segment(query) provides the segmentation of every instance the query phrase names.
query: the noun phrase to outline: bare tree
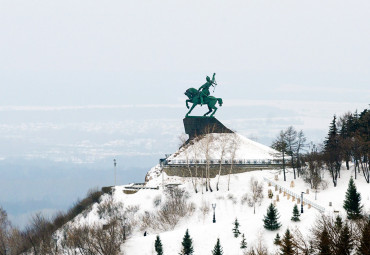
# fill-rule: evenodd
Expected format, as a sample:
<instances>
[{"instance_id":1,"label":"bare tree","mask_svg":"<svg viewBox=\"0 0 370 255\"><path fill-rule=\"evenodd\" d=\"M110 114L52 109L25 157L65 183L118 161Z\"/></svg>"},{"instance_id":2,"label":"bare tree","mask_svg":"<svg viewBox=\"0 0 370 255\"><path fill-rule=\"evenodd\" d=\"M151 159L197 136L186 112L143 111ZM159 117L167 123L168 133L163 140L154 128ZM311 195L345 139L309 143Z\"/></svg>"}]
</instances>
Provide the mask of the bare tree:
<instances>
[{"instance_id":1,"label":"bare tree","mask_svg":"<svg viewBox=\"0 0 370 255\"><path fill-rule=\"evenodd\" d=\"M214 137L213 132L215 127L211 125L210 125L206 127L204 132L205 134L203 138L201 139L202 147L203 152L205 157L206 163L206 191L208 191L208 188L211 192L213 191L210 184L210 165L211 157L213 150L213 146Z\"/></svg>"},{"instance_id":2,"label":"bare tree","mask_svg":"<svg viewBox=\"0 0 370 255\"><path fill-rule=\"evenodd\" d=\"M297 170L298 176L299 177L302 171L301 168L302 170L302 150L307 146L306 142L306 138L302 130L300 130L297 134L297 141L295 153Z\"/></svg>"},{"instance_id":3,"label":"bare tree","mask_svg":"<svg viewBox=\"0 0 370 255\"><path fill-rule=\"evenodd\" d=\"M8 242L9 236L10 222L8 219L6 211L0 207L0 255L5 255L7 254Z\"/></svg>"},{"instance_id":4,"label":"bare tree","mask_svg":"<svg viewBox=\"0 0 370 255\"><path fill-rule=\"evenodd\" d=\"M294 126L290 126L283 132L285 133L284 137L287 148L287 154L291 157L290 160L292 169L293 167L294 179L296 179L296 166L294 158L296 149L297 147L297 131L292 127Z\"/></svg>"},{"instance_id":5,"label":"bare tree","mask_svg":"<svg viewBox=\"0 0 370 255\"><path fill-rule=\"evenodd\" d=\"M196 187L195 183L190 166L189 157L190 159L189 151L190 143L187 143L187 137L185 134L181 134L183 135L179 136L181 152L183 152L185 156L186 162L190 177L191 177L191 181L195 192L197 193L198 192Z\"/></svg>"},{"instance_id":6,"label":"bare tree","mask_svg":"<svg viewBox=\"0 0 370 255\"><path fill-rule=\"evenodd\" d=\"M256 204L260 205L263 199L263 184L257 180L253 177L250 180L250 189L251 191L249 195L248 193L247 200L249 206L254 208L254 215L255 213Z\"/></svg>"},{"instance_id":7,"label":"bare tree","mask_svg":"<svg viewBox=\"0 0 370 255\"><path fill-rule=\"evenodd\" d=\"M239 136L234 132L232 135L230 143L230 147L229 151L230 155L230 166L228 178L228 192L230 189L230 182L231 176L233 169L234 162L236 155L236 153L240 146L240 141L241 143Z\"/></svg>"},{"instance_id":8,"label":"bare tree","mask_svg":"<svg viewBox=\"0 0 370 255\"><path fill-rule=\"evenodd\" d=\"M67 233L66 248L66 252L69 254L75 254L77 253L72 251L78 251L77 255L78 254L85 255L118 255L120 251L120 246L124 241L119 228L118 222L115 218L103 226L95 224L91 225L85 225L71 228Z\"/></svg>"},{"instance_id":9,"label":"bare tree","mask_svg":"<svg viewBox=\"0 0 370 255\"><path fill-rule=\"evenodd\" d=\"M292 239L293 247L295 248L296 252L296 254L308 255L312 254L312 242L303 236L303 235L297 227L292 231Z\"/></svg>"},{"instance_id":10,"label":"bare tree","mask_svg":"<svg viewBox=\"0 0 370 255\"><path fill-rule=\"evenodd\" d=\"M269 253L269 252L264 242L262 235L262 233L260 233L259 232L258 237L256 241L256 244L243 254L248 255L268 255Z\"/></svg>"},{"instance_id":11,"label":"bare tree","mask_svg":"<svg viewBox=\"0 0 370 255\"><path fill-rule=\"evenodd\" d=\"M229 134L220 134L218 137L218 146L220 150L219 165L219 170L217 183L216 188L217 192L219 189L219 184L220 176L222 172L222 167L225 155L229 152L230 148L229 139Z\"/></svg>"},{"instance_id":12,"label":"bare tree","mask_svg":"<svg viewBox=\"0 0 370 255\"><path fill-rule=\"evenodd\" d=\"M31 224L28 226L24 232L25 238L27 242L27 246L31 248L32 251L35 255L40 254L40 255L45 254L52 254L54 250L52 243L52 239L53 227L51 222L45 216L40 213L38 213L33 216L31 220Z\"/></svg>"},{"instance_id":13,"label":"bare tree","mask_svg":"<svg viewBox=\"0 0 370 255\"><path fill-rule=\"evenodd\" d=\"M317 147L313 145L312 151L306 154L304 158L305 158L306 166L304 173L304 178L303 178L305 182L310 184L310 188L315 190L315 201L317 198L317 191L319 187L323 180L322 179L322 173L324 164L322 158L322 153L318 152Z\"/></svg>"},{"instance_id":14,"label":"bare tree","mask_svg":"<svg viewBox=\"0 0 370 255\"><path fill-rule=\"evenodd\" d=\"M275 140L273 141L272 148L273 148L279 152L279 153L272 155L274 156L282 159L283 168L284 180L285 182L286 180L286 169L285 171L286 163L286 157L288 150L288 146L286 140L286 135L284 131L282 129L279 134Z\"/></svg>"}]
</instances>

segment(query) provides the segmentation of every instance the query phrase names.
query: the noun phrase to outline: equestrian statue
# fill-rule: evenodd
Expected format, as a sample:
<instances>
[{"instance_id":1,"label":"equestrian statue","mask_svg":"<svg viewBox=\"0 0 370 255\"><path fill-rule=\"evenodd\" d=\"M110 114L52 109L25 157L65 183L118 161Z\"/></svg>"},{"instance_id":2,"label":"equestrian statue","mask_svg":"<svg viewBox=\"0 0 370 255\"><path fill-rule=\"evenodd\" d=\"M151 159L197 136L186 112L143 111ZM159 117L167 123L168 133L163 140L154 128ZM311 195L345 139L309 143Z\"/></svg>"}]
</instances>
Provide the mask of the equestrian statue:
<instances>
[{"instance_id":1,"label":"equestrian statue","mask_svg":"<svg viewBox=\"0 0 370 255\"><path fill-rule=\"evenodd\" d=\"M221 105L222 107L223 102L221 98L217 98L212 96L210 96L210 92L209 90L211 86L215 88L217 84L215 80L215 74L216 76L215 72L211 80L209 76L206 77L206 83L202 85L199 89L191 88L187 89L185 93L184 94L189 98L186 102L186 106L189 110L189 106L188 103L192 103L192 106L188 112L187 111L186 118L190 114L195 107L195 106L200 104L201 106L205 103L208 107L209 111L202 116L206 116L211 113L210 117L213 117L217 110L216 103L218 103L220 107Z\"/></svg>"}]
</instances>

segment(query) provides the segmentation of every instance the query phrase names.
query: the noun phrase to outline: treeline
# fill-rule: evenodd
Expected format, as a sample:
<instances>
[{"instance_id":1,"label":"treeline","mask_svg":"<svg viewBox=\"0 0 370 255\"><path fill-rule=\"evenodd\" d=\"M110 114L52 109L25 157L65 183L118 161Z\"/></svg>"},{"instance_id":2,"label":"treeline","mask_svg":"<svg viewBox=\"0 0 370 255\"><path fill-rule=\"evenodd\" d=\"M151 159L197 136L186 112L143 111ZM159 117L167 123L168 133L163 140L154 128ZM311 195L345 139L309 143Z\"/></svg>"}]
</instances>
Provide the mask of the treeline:
<instances>
[{"instance_id":1,"label":"treeline","mask_svg":"<svg viewBox=\"0 0 370 255\"><path fill-rule=\"evenodd\" d=\"M328 135L324 143L323 154L324 152L324 161L330 172L333 180L334 186L336 186L338 177L340 177L340 166L344 160L348 171L350 161L354 162L355 170L355 178L357 178L357 173L361 171L368 184L370 182L369 167L370 159L369 155L370 151L370 111L366 109L359 114L357 112L353 113L349 112L339 117L339 121L335 115L330 125Z\"/></svg>"},{"instance_id":2,"label":"treeline","mask_svg":"<svg viewBox=\"0 0 370 255\"><path fill-rule=\"evenodd\" d=\"M296 131L292 126L280 132L272 144L273 148L279 151L278 157L282 159L284 176L284 181L286 181L285 172L285 167L292 167L294 174L294 178L302 176L305 180L314 189L318 189L319 185L323 184L321 176L323 170L329 171L331 177L334 185L336 188L338 178L340 178L340 174L342 163L345 162L347 170L349 170L349 162L353 162L355 170L355 180L361 171L367 183L370 183L370 172L369 168L370 162L370 111L366 109L359 114L357 112L353 113L348 112L338 118L334 115L333 119L329 127L328 135L322 145L307 144L303 131Z\"/></svg>"},{"instance_id":3,"label":"treeline","mask_svg":"<svg viewBox=\"0 0 370 255\"><path fill-rule=\"evenodd\" d=\"M111 192L109 188L104 188L101 190L93 189L88 192L86 197L82 200L77 200L71 208L65 213L59 212L50 219L39 213L33 216L28 226L23 230L21 230L11 224L11 223L8 219L6 211L0 207L0 255L16 255L32 251L31 252L36 255L39 254L55 254L56 243L54 233L65 224L73 219L87 209L93 204L100 201L100 197L105 193Z\"/></svg>"}]
</instances>

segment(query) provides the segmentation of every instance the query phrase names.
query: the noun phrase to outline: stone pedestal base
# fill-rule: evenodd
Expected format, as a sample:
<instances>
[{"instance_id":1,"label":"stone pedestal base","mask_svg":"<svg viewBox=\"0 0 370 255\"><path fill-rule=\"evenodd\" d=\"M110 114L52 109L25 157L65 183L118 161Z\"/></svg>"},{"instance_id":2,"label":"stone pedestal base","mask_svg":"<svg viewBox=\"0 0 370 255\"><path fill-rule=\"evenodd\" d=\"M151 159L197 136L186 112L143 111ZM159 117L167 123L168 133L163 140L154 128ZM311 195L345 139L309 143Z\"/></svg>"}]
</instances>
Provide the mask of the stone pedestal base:
<instances>
[{"instance_id":1,"label":"stone pedestal base","mask_svg":"<svg viewBox=\"0 0 370 255\"><path fill-rule=\"evenodd\" d=\"M191 139L198 135L201 135L211 133L233 133L233 131L232 131L226 127L219 121L216 118L212 117L199 117L193 116L195 117L185 117L183 120L185 131L185 133L189 135L189 139Z\"/></svg>"}]
</instances>

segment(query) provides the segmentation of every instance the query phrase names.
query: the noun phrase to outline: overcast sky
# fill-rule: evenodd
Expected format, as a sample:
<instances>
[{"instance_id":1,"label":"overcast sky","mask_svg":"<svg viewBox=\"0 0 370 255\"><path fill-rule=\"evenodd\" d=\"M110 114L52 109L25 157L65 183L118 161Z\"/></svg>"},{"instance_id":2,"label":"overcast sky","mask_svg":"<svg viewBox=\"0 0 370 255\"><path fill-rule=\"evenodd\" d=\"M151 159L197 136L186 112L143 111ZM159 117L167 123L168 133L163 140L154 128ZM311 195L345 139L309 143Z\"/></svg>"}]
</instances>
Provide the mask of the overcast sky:
<instances>
[{"instance_id":1,"label":"overcast sky","mask_svg":"<svg viewBox=\"0 0 370 255\"><path fill-rule=\"evenodd\" d=\"M14 189L11 197L6 194L4 187L0 185L0 205L16 201L37 199L47 191L40 189L31 196L20 190L41 184L12 169L24 169L17 162L24 160L33 161L28 170L46 177L45 183L51 186L57 177L62 188L64 179L54 173L56 169L69 175L70 164L80 164L73 168L75 173L89 171L107 165L115 157L120 159L122 182L142 180L149 167L154 165L163 154L174 152L178 146L177 136L183 131L182 120L186 112L184 91L190 87L198 87L205 82L205 77L215 72L218 85L213 96L223 98L224 104L216 114L217 118L231 128L268 146L279 130L291 125L304 131L310 141L319 142L324 138L333 115L368 108L370 91L370 1L287 1L172 1L120 1L68 0L60 1L0 0L0 158L3 162L0 166L1 181ZM107 185L108 179L97 173L90 175L90 181L82 183L77 177L74 184L80 188L62 199L64 208L78 192L79 196L90 187ZM38 209L55 209L58 205L44 203ZM9 210L13 215L25 212L18 208ZM194 114L202 114L206 109L196 109ZM66 191L54 190L55 194Z\"/></svg>"}]
</instances>

